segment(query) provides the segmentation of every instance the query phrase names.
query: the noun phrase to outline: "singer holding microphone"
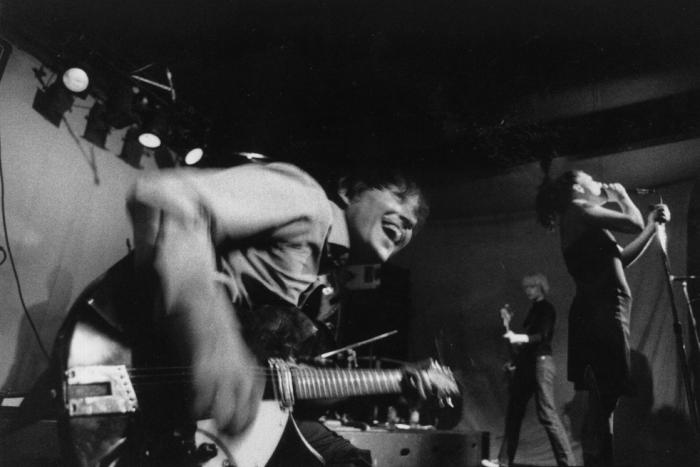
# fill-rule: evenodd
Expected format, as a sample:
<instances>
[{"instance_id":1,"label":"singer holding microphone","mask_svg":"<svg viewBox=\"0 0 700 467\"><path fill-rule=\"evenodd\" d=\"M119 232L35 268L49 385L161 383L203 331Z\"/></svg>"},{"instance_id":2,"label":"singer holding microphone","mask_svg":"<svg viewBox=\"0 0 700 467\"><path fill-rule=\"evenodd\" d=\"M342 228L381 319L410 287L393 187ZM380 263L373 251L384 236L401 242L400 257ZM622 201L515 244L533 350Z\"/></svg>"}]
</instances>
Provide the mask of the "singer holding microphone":
<instances>
[{"instance_id":1,"label":"singer holding microphone","mask_svg":"<svg viewBox=\"0 0 700 467\"><path fill-rule=\"evenodd\" d=\"M538 220L546 227L559 229L562 251L567 268L576 285L576 294L570 309L569 323L568 376L578 390L588 391L588 399L582 435L584 466L613 466L612 414L620 397L630 390L630 367L629 322L632 296L623 270L643 253L661 226L671 218L667 205L659 204L652 207L645 220L620 183L601 183L582 171L569 171L554 179L545 178L538 192L536 201ZM611 232L633 233L638 235L624 247L620 246ZM617 210L604 205L617 204Z\"/></svg>"}]
</instances>

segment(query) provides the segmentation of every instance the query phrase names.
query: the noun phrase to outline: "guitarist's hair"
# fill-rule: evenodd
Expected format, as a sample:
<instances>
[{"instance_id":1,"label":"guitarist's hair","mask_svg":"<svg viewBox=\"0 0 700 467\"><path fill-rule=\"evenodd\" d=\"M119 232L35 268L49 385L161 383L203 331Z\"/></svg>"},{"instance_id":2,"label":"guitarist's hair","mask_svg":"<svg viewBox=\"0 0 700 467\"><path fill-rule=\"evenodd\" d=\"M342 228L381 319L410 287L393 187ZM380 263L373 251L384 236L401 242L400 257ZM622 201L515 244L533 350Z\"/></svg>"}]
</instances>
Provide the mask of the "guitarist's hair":
<instances>
[{"instance_id":1,"label":"guitarist's hair","mask_svg":"<svg viewBox=\"0 0 700 467\"><path fill-rule=\"evenodd\" d=\"M418 219L417 231L425 223L430 211L429 202L415 173L390 165L367 162L347 170L344 175L340 177L334 190L328 190L330 199L342 205L342 201L337 196L338 189L346 189L349 199L369 189L391 189L403 200L413 196L417 196L418 204L415 213Z\"/></svg>"},{"instance_id":2,"label":"guitarist's hair","mask_svg":"<svg viewBox=\"0 0 700 467\"><path fill-rule=\"evenodd\" d=\"M548 295L550 288L547 277L541 273L534 273L532 274L528 274L523 277L523 284L527 280L529 283L534 284L539 286L541 290L543 295Z\"/></svg>"}]
</instances>

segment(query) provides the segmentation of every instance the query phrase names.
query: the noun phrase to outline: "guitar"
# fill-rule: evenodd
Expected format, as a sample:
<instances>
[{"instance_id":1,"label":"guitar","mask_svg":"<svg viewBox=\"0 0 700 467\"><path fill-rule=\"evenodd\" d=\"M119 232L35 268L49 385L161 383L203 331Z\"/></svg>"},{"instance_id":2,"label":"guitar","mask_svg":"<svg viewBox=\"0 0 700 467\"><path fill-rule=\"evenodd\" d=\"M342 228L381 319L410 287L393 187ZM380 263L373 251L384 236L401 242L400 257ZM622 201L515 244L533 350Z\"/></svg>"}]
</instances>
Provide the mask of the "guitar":
<instances>
[{"instance_id":1,"label":"guitar","mask_svg":"<svg viewBox=\"0 0 700 467\"><path fill-rule=\"evenodd\" d=\"M185 389L191 373L188 368L151 366L130 368L136 360L132 336L115 327L88 301L75 306L59 335L57 350L62 378L58 399L63 407L59 422L59 434L64 459L72 465L85 466L236 466L240 467L302 465L323 465L322 459L301 436L291 414L295 400L331 398L402 392L404 372L400 370L359 370L300 367L279 358L269 358L266 366L252 370L267 377L266 397L261 403L254 421L242 434L230 435L220 432L211 418L181 425L181 413L187 413L188 393L175 383L181 383ZM451 371L433 363L428 369L419 370L421 379L429 381L438 397L447 400L459 392Z\"/></svg>"},{"instance_id":2,"label":"guitar","mask_svg":"<svg viewBox=\"0 0 700 467\"><path fill-rule=\"evenodd\" d=\"M516 347L510 343L508 344L509 356L509 360L503 365L503 369L507 377L510 377L515 371L516 367L515 362L517 354ZM510 324L514 315L514 313L509 304L505 304L499 311L499 315L506 333L511 332Z\"/></svg>"}]
</instances>

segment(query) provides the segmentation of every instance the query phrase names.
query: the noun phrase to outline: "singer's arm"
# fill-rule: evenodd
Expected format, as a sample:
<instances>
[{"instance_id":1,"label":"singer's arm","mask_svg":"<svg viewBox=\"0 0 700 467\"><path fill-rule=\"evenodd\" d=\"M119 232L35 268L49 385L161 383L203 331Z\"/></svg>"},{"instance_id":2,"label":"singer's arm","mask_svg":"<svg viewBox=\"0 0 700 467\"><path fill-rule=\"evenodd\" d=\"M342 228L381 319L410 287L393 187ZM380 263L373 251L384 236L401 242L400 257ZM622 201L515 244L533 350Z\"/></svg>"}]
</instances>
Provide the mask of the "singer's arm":
<instances>
[{"instance_id":1,"label":"singer's arm","mask_svg":"<svg viewBox=\"0 0 700 467\"><path fill-rule=\"evenodd\" d=\"M626 267L635 262L644 252L657 232L658 224L654 222L648 222L640 234L633 240L624 247L621 251L621 258L623 266Z\"/></svg>"},{"instance_id":2,"label":"singer's arm","mask_svg":"<svg viewBox=\"0 0 700 467\"><path fill-rule=\"evenodd\" d=\"M621 250L621 258L623 266L627 267L633 263L642 255L649 245L657 232L661 224L665 224L670 218L670 213L666 205L660 204L654 207L648 216L646 224L641 233Z\"/></svg>"},{"instance_id":3,"label":"singer's arm","mask_svg":"<svg viewBox=\"0 0 700 467\"><path fill-rule=\"evenodd\" d=\"M610 184L604 184L601 193L603 192L607 203L615 203L619 206L619 210L609 208L595 202L591 202L581 199L574 200L572 206L576 208L571 210L572 215L580 217L585 224L600 228L607 229L619 232L638 234L644 229L644 219L639 210L630 199L624 187L618 183L612 183Z\"/></svg>"}]
</instances>

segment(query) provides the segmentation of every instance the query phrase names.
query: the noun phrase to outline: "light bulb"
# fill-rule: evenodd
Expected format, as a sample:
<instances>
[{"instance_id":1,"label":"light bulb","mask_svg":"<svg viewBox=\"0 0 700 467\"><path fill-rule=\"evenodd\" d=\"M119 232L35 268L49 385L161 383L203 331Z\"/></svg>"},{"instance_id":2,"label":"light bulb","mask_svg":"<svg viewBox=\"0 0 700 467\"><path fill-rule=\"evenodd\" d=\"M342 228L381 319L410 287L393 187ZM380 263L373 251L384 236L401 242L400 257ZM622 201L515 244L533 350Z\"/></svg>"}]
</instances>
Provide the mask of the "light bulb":
<instances>
[{"instance_id":1,"label":"light bulb","mask_svg":"<svg viewBox=\"0 0 700 467\"><path fill-rule=\"evenodd\" d=\"M86 90L89 84L89 78L86 72L82 68L73 67L65 71L62 77L62 80L65 87L72 92L76 93L80 93Z\"/></svg>"}]
</instances>

